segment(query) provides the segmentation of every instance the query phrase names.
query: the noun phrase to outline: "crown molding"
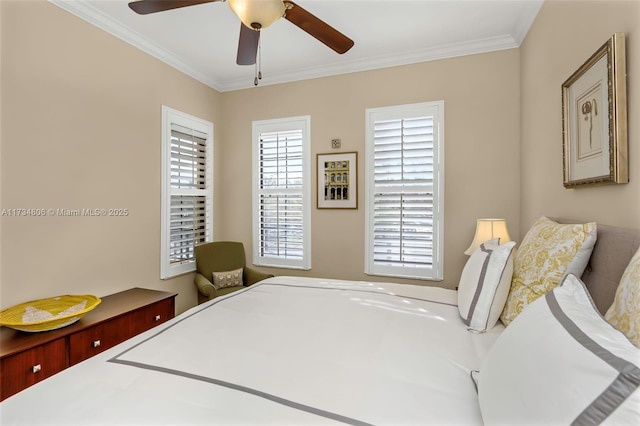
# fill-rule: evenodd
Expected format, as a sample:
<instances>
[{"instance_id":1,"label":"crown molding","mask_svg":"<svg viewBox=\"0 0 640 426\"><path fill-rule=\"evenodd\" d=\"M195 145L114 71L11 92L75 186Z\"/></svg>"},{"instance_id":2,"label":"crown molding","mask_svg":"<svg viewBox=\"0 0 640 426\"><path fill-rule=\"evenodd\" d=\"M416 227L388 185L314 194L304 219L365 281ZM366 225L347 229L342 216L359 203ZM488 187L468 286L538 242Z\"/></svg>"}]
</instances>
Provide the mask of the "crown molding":
<instances>
[{"instance_id":1,"label":"crown molding","mask_svg":"<svg viewBox=\"0 0 640 426\"><path fill-rule=\"evenodd\" d=\"M448 44L427 49L400 53L396 55L343 62L338 66L316 66L269 76L261 81L260 86L264 86L311 79L373 70L457 57L510 49L520 47L511 35L504 35L468 42ZM238 90L253 87L253 80L245 77L224 82L217 90L226 91Z\"/></svg>"},{"instance_id":2,"label":"crown molding","mask_svg":"<svg viewBox=\"0 0 640 426\"><path fill-rule=\"evenodd\" d=\"M218 90L221 84L210 76L206 75L184 63L181 59L171 52L151 42L140 34L121 24L94 7L87 3L75 0L48 0L48 2L61 8L95 26L120 39L191 77L212 88Z\"/></svg>"},{"instance_id":3,"label":"crown molding","mask_svg":"<svg viewBox=\"0 0 640 426\"><path fill-rule=\"evenodd\" d=\"M536 1L526 2L524 4L525 9L521 15L512 32L515 40L519 47L524 40L536 17L543 4L543 0Z\"/></svg>"},{"instance_id":4,"label":"crown molding","mask_svg":"<svg viewBox=\"0 0 640 426\"><path fill-rule=\"evenodd\" d=\"M344 62L339 65L315 66L271 75L261 81L261 86L339 75L418 63L516 48L520 46L533 22L543 2L527 2L528 13L523 13L522 18L516 23L513 34L509 34L466 42L447 44L422 50L403 52L397 54ZM216 79L188 65L173 53L153 43L138 33L114 20L89 4L75 0L47 0L53 4L120 39L206 85L220 92L232 91L254 87L253 80L245 77L225 80Z\"/></svg>"}]
</instances>

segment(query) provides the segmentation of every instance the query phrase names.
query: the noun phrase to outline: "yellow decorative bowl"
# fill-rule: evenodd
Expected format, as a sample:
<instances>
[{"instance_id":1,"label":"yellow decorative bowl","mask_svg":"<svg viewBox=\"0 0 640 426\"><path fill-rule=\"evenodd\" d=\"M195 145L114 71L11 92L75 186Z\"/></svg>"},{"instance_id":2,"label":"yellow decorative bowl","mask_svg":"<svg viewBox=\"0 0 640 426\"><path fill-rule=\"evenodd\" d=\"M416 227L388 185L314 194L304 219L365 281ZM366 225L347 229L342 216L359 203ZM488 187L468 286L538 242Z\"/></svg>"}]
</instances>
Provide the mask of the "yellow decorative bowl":
<instances>
[{"instance_id":1,"label":"yellow decorative bowl","mask_svg":"<svg viewBox=\"0 0 640 426\"><path fill-rule=\"evenodd\" d=\"M0 312L0 325L27 332L36 332L53 330L73 324L90 311L100 304L101 299L92 295L65 295L61 296L37 300L20 304L4 310Z\"/></svg>"}]
</instances>

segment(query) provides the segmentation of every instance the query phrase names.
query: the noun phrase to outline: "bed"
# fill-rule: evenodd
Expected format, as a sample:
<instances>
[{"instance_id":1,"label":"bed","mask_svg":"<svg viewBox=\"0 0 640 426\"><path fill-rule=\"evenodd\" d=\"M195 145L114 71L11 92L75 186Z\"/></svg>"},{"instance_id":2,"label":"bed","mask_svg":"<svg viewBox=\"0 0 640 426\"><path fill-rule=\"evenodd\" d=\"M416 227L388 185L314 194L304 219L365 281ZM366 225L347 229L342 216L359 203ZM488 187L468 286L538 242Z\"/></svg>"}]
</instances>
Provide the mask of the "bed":
<instances>
[{"instance_id":1,"label":"bed","mask_svg":"<svg viewBox=\"0 0 640 426\"><path fill-rule=\"evenodd\" d=\"M516 419L529 413L508 413L508 417L501 417L501 405L510 398L524 398L529 391L540 392L535 386L520 393L509 381L509 370L495 367L511 362L494 353L496 347L507 345L520 334L512 331L527 321L518 319L506 328L499 322L481 332L471 332L461 317L458 292L436 287L284 276L271 278L245 289L194 307L181 315L15 395L0 403L1 425L102 424L160 425L241 424L314 425L318 424L455 425L508 424L506 419ZM617 285L640 244L639 231L598 225L598 238L582 277L601 314L613 303ZM626 361L631 379L624 382L623 399L595 414L588 412L584 423L632 424L640 418L640 361L637 348L612 327L608 326L623 348L611 350ZM559 416L550 412L551 424L564 423L566 416L576 416L570 411ZM583 284L577 279L560 287L580 292ZM555 303L562 306L576 296L557 294ZM553 325L542 331L553 334ZM534 311L534 303L523 312Z\"/></svg>"}]
</instances>

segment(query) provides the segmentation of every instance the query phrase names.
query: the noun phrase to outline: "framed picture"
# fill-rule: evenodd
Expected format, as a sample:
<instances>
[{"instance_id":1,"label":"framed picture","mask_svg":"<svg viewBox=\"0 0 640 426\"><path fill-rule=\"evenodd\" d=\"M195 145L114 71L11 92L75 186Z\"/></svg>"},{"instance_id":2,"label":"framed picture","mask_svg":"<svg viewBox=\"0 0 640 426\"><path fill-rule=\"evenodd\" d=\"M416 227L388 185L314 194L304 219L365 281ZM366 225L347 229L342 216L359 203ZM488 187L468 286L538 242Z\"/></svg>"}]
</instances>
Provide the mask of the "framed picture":
<instances>
[{"instance_id":1,"label":"framed picture","mask_svg":"<svg viewBox=\"0 0 640 426\"><path fill-rule=\"evenodd\" d=\"M357 209L357 152L345 152L347 153L323 154L317 154L317 209Z\"/></svg>"},{"instance_id":2,"label":"framed picture","mask_svg":"<svg viewBox=\"0 0 640 426\"><path fill-rule=\"evenodd\" d=\"M625 55L625 38L623 33L616 33L575 72L562 85L563 155L564 186L567 188L592 185L628 183L627 130L626 66Z\"/></svg>"}]
</instances>

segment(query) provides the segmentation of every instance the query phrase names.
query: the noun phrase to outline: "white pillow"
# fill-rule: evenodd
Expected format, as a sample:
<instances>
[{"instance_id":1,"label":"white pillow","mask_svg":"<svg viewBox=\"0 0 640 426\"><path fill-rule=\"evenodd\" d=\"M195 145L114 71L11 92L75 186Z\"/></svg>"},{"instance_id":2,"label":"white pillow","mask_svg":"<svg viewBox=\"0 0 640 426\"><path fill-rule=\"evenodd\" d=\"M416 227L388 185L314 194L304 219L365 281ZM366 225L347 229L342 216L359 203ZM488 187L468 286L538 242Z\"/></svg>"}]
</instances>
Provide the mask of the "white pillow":
<instances>
[{"instance_id":1,"label":"white pillow","mask_svg":"<svg viewBox=\"0 0 640 426\"><path fill-rule=\"evenodd\" d=\"M479 403L485 425L540 425L599 424L626 425L637 424L640 417L640 349L636 347L620 332L604 320L595 307L584 285L574 274L566 275L561 285L530 304L499 337L483 362L478 383Z\"/></svg>"},{"instance_id":2,"label":"white pillow","mask_svg":"<svg viewBox=\"0 0 640 426\"><path fill-rule=\"evenodd\" d=\"M460 314L468 328L473 331L482 332L489 330L495 325L504 307L509 290L513 271L513 258L512 253L516 242L509 242L500 246L498 237L483 243L472 253L462 272L458 288L458 306Z\"/></svg>"}]
</instances>

